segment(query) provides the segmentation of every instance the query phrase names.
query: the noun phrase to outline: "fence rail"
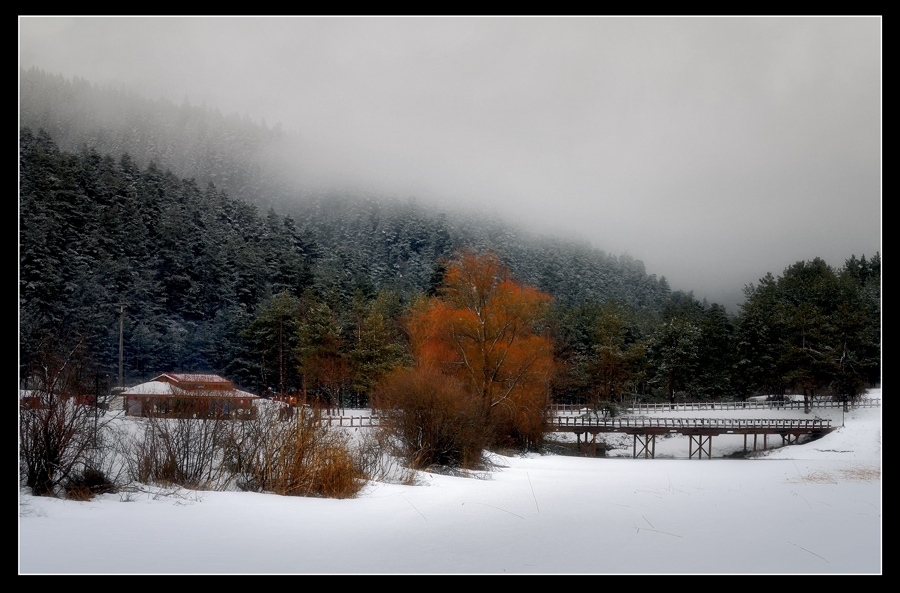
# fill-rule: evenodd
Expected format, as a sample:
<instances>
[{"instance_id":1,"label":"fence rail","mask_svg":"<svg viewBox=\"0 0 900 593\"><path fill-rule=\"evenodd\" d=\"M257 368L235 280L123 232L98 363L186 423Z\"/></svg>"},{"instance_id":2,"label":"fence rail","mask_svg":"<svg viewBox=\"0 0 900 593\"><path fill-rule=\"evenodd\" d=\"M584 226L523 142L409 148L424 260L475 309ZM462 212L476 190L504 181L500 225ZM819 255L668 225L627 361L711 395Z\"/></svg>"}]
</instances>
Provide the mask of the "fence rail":
<instances>
[{"instance_id":1,"label":"fence rail","mask_svg":"<svg viewBox=\"0 0 900 593\"><path fill-rule=\"evenodd\" d=\"M375 427L379 426L379 418L376 416L322 416L320 419L320 424L328 426L361 427Z\"/></svg>"}]
</instances>

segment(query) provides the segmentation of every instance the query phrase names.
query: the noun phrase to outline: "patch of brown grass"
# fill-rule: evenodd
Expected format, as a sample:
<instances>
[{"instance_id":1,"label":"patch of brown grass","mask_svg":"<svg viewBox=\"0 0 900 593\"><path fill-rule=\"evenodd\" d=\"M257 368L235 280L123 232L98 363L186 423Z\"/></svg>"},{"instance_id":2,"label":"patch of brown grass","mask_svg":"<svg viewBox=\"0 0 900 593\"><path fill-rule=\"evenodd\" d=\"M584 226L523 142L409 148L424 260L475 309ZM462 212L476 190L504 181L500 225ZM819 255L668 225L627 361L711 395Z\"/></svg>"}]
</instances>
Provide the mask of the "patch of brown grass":
<instances>
[{"instance_id":1,"label":"patch of brown grass","mask_svg":"<svg viewBox=\"0 0 900 593\"><path fill-rule=\"evenodd\" d=\"M839 471L844 479L850 481L875 481L881 479L881 471L880 467L854 467Z\"/></svg>"},{"instance_id":2,"label":"patch of brown grass","mask_svg":"<svg viewBox=\"0 0 900 593\"><path fill-rule=\"evenodd\" d=\"M802 482L821 483L830 483L834 484L840 481L873 481L881 479L881 471L880 467L863 466L856 466L852 467L839 469L835 472L831 472L819 470L801 477Z\"/></svg>"},{"instance_id":3,"label":"patch of brown grass","mask_svg":"<svg viewBox=\"0 0 900 593\"><path fill-rule=\"evenodd\" d=\"M802 477L804 482L825 483L836 483L836 481L830 473L823 471L817 471L810 474Z\"/></svg>"},{"instance_id":4,"label":"patch of brown grass","mask_svg":"<svg viewBox=\"0 0 900 593\"><path fill-rule=\"evenodd\" d=\"M89 487L82 485L75 485L66 489L66 498L69 500L86 502L91 500L95 495Z\"/></svg>"}]
</instances>

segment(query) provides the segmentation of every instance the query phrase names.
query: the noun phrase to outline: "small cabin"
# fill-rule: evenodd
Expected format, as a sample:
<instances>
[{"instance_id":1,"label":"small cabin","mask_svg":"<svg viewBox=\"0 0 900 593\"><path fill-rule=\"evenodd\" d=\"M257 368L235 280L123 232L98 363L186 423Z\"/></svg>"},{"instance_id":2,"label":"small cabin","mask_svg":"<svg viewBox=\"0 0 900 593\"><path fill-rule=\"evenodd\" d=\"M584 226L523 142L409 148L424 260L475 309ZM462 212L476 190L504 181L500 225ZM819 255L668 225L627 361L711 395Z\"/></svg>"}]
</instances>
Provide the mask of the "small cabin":
<instances>
[{"instance_id":1,"label":"small cabin","mask_svg":"<svg viewBox=\"0 0 900 593\"><path fill-rule=\"evenodd\" d=\"M251 415L253 401L260 399L256 395L237 389L232 382L218 375L212 374L186 374L164 373L150 381L133 386L122 392L125 414L131 416L149 416L186 418L238 417Z\"/></svg>"}]
</instances>

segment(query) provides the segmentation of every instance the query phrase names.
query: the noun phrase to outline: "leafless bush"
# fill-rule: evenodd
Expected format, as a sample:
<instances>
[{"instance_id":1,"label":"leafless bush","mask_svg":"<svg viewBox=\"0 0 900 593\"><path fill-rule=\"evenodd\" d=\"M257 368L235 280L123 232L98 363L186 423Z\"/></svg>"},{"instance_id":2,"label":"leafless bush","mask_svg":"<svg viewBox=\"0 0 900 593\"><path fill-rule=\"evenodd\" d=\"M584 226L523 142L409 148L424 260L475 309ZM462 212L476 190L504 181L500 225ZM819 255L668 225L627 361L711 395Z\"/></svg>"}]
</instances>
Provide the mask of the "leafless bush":
<instances>
[{"instance_id":1,"label":"leafless bush","mask_svg":"<svg viewBox=\"0 0 900 593\"><path fill-rule=\"evenodd\" d=\"M136 482L178 486L196 489L239 489L290 495L344 498L355 496L364 485L366 478L344 434L321 425L315 412L284 414L281 406L260 407L257 412L241 420L225 416L200 419L150 417L144 420L143 430L129 440L125 449L130 479Z\"/></svg>"},{"instance_id":2,"label":"leafless bush","mask_svg":"<svg viewBox=\"0 0 900 593\"><path fill-rule=\"evenodd\" d=\"M150 417L145 420L142 432L133 437L126 449L127 462L131 479L143 483L154 483L162 485L175 485L196 489L219 489L227 485L229 475L223 464L223 454L231 420L224 416L211 416L203 419Z\"/></svg>"},{"instance_id":3,"label":"leafless bush","mask_svg":"<svg viewBox=\"0 0 900 593\"><path fill-rule=\"evenodd\" d=\"M283 495L346 498L354 497L365 485L366 476L354 457L348 437L342 432L322 425L316 412L303 407L297 413L287 418L276 406L261 409L254 419L235 425L227 448L226 465L236 477L238 487L246 490L272 492Z\"/></svg>"},{"instance_id":4,"label":"leafless bush","mask_svg":"<svg viewBox=\"0 0 900 593\"><path fill-rule=\"evenodd\" d=\"M20 399L19 430L20 477L34 495L45 496L60 495L67 491L80 498L88 498L98 491L108 491L116 486L102 470L106 457L101 442L108 423L96 406L96 386L88 369L92 366L79 342L67 346L49 337L39 348L40 353L32 372L33 388Z\"/></svg>"},{"instance_id":5,"label":"leafless bush","mask_svg":"<svg viewBox=\"0 0 900 593\"><path fill-rule=\"evenodd\" d=\"M394 444L397 454L405 459L411 468L422 469L435 465L463 467L475 467L481 464L486 440L486 434L479 399L473 396L454 378L426 368L398 370L381 383L376 390L373 405L381 417L381 438Z\"/></svg>"},{"instance_id":6,"label":"leafless bush","mask_svg":"<svg viewBox=\"0 0 900 593\"><path fill-rule=\"evenodd\" d=\"M93 423L84 406L77 405L74 401L65 399L59 395L42 389L40 394L35 396L35 403L21 410L20 419L20 467L26 485L31 488L33 494L40 496L52 496L57 494L60 488L78 468L90 443L93 432Z\"/></svg>"},{"instance_id":7,"label":"leafless bush","mask_svg":"<svg viewBox=\"0 0 900 593\"><path fill-rule=\"evenodd\" d=\"M113 493L118 491L127 481L124 470L123 459L119 454L121 435L111 421L101 422L95 433L90 447L86 450L82 461L77 469L70 474L68 480L63 485L67 499L88 500L99 494Z\"/></svg>"}]
</instances>

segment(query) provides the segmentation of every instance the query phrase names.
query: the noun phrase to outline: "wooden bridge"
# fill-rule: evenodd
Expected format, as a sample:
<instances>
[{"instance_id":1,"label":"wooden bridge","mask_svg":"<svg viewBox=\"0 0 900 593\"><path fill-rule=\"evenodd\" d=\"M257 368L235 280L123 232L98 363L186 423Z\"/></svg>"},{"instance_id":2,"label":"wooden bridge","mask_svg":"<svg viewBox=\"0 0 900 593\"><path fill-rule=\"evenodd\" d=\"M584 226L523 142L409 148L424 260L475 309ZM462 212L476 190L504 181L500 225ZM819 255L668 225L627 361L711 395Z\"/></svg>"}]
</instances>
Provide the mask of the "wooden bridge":
<instances>
[{"instance_id":1,"label":"wooden bridge","mask_svg":"<svg viewBox=\"0 0 900 593\"><path fill-rule=\"evenodd\" d=\"M547 421L546 428L547 432L567 432L574 433L582 450L592 450L596 456L596 436L601 433L621 433L634 435L633 457L655 458L656 436L671 434L681 434L689 436L689 458L711 458L712 436L731 434L744 435L744 450L748 451L748 437L752 436L752 450L756 451L761 437L762 449L767 449L769 435L781 437L783 445L796 444L803 435L821 436L833 430L830 419L739 419L648 417L630 417L610 419L600 419L578 416L556 416Z\"/></svg>"},{"instance_id":2,"label":"wooden bridge","mask_svg":"<svg viewBox=\"0 0 900 593\"><path fill-rule=\"evenodd\" d=\"M753 451L768 449L768 437L780 436L782 445L798 444L800 437L806 435L821 436L833 430L830 419L730 419L708 418L638 417L623 417L611 419L599 419L582 416L556 416L549 418L544 428L548 432L567 432L575 434L580 450L596 455L597 448L596 437L602 433L622 433L634 436L633 457L655 458L656 438L663 435L680 434L689 436L689 458L711 458L712 437L720 435L744 435L744 451L751 447ZM366 416L322 416L322 424L332 426L369 428L379 426L378 415Z\"/></svg>"}]
</instances>

